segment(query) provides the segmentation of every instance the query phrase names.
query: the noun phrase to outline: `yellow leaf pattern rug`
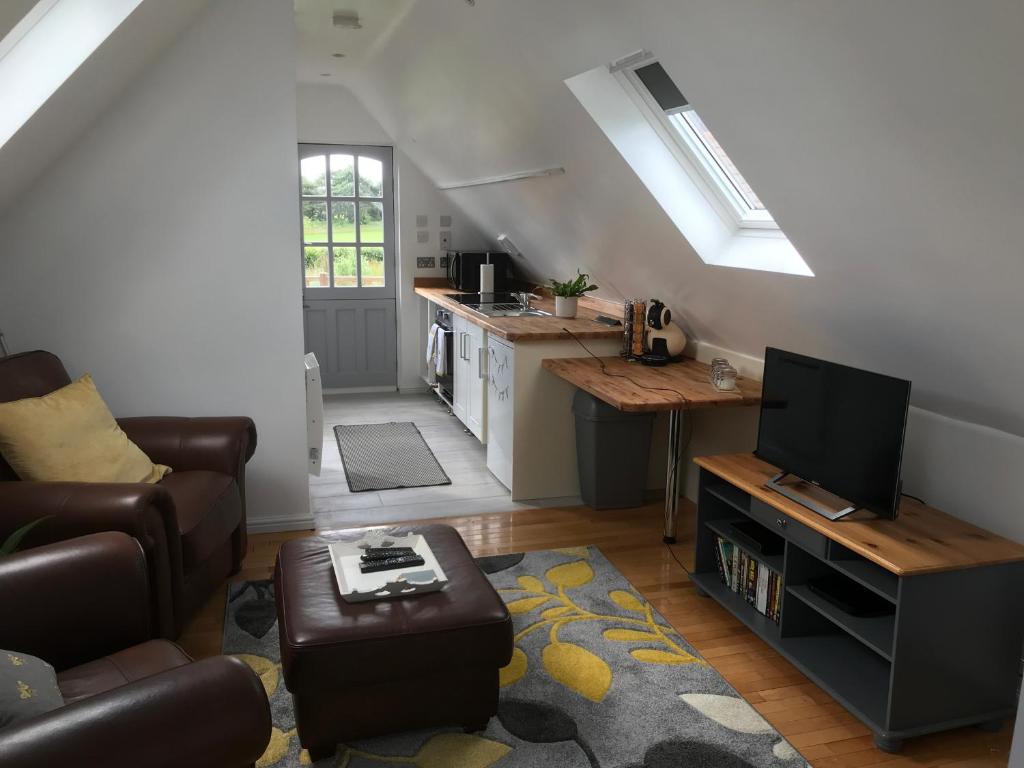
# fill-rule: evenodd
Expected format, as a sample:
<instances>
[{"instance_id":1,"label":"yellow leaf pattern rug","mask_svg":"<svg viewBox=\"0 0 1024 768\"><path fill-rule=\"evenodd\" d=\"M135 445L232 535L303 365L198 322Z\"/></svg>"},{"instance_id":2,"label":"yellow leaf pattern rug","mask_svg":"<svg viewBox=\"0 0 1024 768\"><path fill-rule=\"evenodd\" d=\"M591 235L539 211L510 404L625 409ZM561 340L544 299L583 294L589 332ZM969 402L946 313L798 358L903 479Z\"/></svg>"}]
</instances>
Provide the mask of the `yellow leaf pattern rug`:
<instances>
[{"instance_id":1,"label":"yellow leaf pattern rug","mask_svg":"<svg viewBox=\"0 0 1024 768\"><path fill-rule=\"evenodd\" d=\"M340 746L335 756L314 766L346 768L549 768L746 768L750 766L797 768L806 764L794 749L708 665L593 546L482 558L478 562L507 604L515 627L515 649L511 663L500 672L501 690L499 712L483 733L466 734L458 727L404 733ZM272 740L258 768L285 768L312 765L296 736L290 695L281 681L273 583L260 580L230 586L223 652L238 655L258 673L270 697L274 727Z\"/></svg>"}]
</instances>

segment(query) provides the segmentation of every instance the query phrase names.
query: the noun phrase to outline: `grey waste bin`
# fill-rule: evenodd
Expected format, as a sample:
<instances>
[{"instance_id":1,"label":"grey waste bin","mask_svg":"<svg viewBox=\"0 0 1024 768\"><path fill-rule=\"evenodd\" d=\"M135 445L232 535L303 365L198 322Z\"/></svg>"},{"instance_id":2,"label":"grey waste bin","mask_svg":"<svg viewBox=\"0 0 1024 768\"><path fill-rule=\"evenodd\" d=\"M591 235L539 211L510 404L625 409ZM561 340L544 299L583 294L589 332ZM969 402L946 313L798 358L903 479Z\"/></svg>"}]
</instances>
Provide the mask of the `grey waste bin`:
<instances>
[{"instance_id":1,"label":"grey waste bin","mask_svg":"<svg viewBox=\"0 0 1024 768\"><path fill-rule=\"evenodd\" d=\"M574 398L573 405L581 496L584 503L596 509L640 506L643 502L647 473L652 426L654 413L631 413L620 411L579 389Z\"/></svg>"}]
</instances>

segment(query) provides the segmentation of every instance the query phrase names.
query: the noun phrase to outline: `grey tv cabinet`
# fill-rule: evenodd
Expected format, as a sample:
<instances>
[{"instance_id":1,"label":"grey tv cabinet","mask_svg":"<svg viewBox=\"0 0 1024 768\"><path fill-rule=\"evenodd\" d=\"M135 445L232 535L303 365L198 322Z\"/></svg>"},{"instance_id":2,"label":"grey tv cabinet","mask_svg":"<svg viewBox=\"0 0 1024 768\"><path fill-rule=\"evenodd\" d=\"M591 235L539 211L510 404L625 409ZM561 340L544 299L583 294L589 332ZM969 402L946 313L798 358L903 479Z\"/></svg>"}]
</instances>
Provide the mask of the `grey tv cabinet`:
<instances>
[{"instance_id":1,"label":"grey tv cabinet","mask_svg":"<svg viewBox=\"0 0 1024 768\"><path fill-rule=\"evenodd\" d=\"M998 729L1015 712L1024 627L1024 552L1022 546L906 498L897 521L883 520L864 512L834 523L763 486L778 470L749 454L696 458L700 473L694 582L699 592L715 599L873 731L876 745L886 752L900 751L906 738L969 725ZM715 560L716 536L729 541L783 577L783 600L779 624L765 617L722 582ZM853 616L807 588L810 579L833 574L861 585L891 605L891 611L872 617ZM783 554L764 557L731 526L740 520L754 520L784 538Z\"/></svg>"}]
</instances>

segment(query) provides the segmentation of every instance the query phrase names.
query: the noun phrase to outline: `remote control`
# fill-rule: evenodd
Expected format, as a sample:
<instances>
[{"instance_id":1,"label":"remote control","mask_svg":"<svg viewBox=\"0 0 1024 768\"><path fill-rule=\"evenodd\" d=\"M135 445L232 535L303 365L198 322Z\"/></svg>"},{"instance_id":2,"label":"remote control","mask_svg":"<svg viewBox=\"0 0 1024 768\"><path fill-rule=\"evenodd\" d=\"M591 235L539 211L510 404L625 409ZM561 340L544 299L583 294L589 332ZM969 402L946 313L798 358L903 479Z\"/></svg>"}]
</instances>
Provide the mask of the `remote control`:
<instances>
[{"instance_id":1,"label":"remote control","mask_svg":"<svg viewBox=\"0 0 1024 768\"><path fill-rule=\"evenodd\" d=\"M410 556L415 554L414 550L409 547L402 547L400 548L371 548L365 551L361 556L361 560L365 562L404 556Z\"/></svg>"},{"instance_id":2,"label":"remote control","mask_svg":"<svg viewBox=\"0 0 1024 768\"><path fill-rule=\"evenodd\" d=\"M363 574L400 569L424 564L423 558L418 555L412 555L360 563L360 569Z\"/></svg>"}]
</instances>

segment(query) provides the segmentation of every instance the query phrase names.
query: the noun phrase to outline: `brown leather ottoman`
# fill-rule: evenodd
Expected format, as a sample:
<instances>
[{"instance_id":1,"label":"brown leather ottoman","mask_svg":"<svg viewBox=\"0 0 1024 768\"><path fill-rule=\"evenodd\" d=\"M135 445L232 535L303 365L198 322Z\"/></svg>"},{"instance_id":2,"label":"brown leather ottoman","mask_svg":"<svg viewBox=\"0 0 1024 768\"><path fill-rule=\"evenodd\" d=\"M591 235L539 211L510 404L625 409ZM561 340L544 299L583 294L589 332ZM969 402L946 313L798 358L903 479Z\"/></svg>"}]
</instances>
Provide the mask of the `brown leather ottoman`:
<instances>
[{"instance_id":1,"label":"brown leather ottoman","mask_svg":"<svg viewBox=\"0 0 1024 768\"><path fill-rule=\"evenodd\" d=\"M498 670L510 661L513 648L512 623L504 603L474 561L458 533L447 525L388 529L397 536L412 532L424 535L450 581L443 591L424 595L351 604L340 596L325 540L317 538L287 541L280 549L274 571L283 679L293 697L299 741L315 760L333 754L338 743L405 730L440 725L460 725L471 730L483 729L497 710ZM346 531L343 537L357 541L365 531Z\"/></svg>"}]
</instances>

